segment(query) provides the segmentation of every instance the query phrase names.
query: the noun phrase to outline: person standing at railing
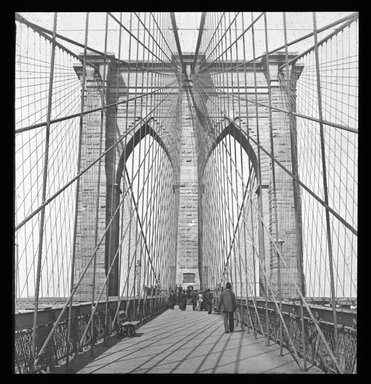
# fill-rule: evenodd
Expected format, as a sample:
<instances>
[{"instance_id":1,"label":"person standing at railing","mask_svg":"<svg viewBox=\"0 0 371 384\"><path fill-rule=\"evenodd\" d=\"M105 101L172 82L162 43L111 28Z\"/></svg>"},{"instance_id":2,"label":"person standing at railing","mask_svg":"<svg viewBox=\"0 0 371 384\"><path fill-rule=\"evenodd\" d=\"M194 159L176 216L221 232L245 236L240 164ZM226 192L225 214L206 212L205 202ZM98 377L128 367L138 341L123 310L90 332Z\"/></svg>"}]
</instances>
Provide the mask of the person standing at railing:
<instances>
[{"instance_id":1,"label":"person standing at railing","mask_svg":"<svg viewBox=\"0 0 371 384\"><path fill-rule=\"evenodd\" d=\"M234 312L237 307L236 298L234 293L231 289L231 283L227 282L226 285L225 290L221 293L219 302L218 306L219 312L221 311L223 315L225 333L233 332L234 328Z\"/></svg>"}]
</instances>

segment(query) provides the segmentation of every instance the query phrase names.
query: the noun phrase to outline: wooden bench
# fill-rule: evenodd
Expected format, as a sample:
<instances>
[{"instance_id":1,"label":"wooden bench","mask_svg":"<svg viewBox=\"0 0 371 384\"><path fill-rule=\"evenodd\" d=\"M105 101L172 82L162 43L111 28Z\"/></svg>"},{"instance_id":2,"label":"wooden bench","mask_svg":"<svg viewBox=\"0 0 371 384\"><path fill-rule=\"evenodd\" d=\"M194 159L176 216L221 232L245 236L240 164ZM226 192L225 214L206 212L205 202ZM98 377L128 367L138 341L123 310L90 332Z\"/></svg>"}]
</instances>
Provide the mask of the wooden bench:
<instances>
[{"instance_id":1,"label":"wooden bench","mask_svg":"<svg viewBox=\"0 0 371 384\"><path fill-rule=\"evenodd\" d=\"M140 322L138 321L126 321L121 323L121 330L122 334L126 334L127 336L132 337L136 334L135 329L136 325Z\"/></svg>"},{"instance_id":2,"label":"wooden bench","mask_svg":"<svg viewBox=\"0 0 371 384\"><path fill-rule=\"evenodd\" d=\"M136 325L140 322L138 321L129 321L127 318L126 313L124 310L120 310L122 311L119 311L119 329L118 336L122 336L126 335L130 337L134 336L136 332L135 331Z\"/></svg>"}]
</instances>

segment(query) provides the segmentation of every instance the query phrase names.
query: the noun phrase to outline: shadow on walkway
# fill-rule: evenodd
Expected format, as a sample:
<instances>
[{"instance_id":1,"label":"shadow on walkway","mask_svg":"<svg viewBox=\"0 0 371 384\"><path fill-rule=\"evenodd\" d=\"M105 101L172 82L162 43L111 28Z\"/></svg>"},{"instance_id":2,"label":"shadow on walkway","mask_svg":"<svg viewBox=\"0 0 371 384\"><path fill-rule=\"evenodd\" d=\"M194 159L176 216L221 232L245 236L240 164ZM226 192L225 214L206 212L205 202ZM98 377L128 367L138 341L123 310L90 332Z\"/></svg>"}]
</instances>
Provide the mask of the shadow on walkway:
<instances>
[{"instance_id":1,"label":"shadow on walkway","mask_svg":"<svg viewBox=\"0 0 371 384\"><path fill-rule=\"evenodd\" d=\"M224 333L223 319L220 315L204 312L192 311L192 306L187 306L187 310L182 312L178 309L168 310L139 328L137 337L118 339L114 337L110 339L108 347L99 345L94 348L94 356L90 357L90 351L80 354L73 364L70 373L111 373L122 374L129 373L144 374L153 373L172 374L269 373L299 374L306 373L324 373L314 366L309 372L302 372L289 352L285 350L283 356L279 356L279 345L273 344L267 347L265 343L265 338L260 335L255 339L253 333L249 333L237 326L234 332L228 334ZM65 373L64 367L58 367L51 373Z\"/></svg>"}]
</instances>

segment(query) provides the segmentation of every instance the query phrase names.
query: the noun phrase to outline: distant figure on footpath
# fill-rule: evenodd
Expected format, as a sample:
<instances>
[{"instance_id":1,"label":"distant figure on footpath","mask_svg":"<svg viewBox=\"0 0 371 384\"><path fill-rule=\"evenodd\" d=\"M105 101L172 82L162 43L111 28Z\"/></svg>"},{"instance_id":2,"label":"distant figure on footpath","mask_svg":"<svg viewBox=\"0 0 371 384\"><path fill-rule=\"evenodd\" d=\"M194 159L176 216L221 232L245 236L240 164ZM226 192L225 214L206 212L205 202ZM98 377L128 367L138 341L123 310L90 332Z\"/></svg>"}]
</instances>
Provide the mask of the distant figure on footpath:
<instances>
[{"instance_id":1,"label":"distant figure on footpath","mask_svg":"<svg viewBox=\"0 0 371 384\"><path fill-rule=\"evenodd\" d=\"M176 304L176 296L173 290L171 290L169 296L168 300L169 306L172 309L174 309L174 305Z\"/></svg>"},{"instance_id":2,"label":"distant figure on footpath","mask_svg":"<svg viewBox=\"0 0 371 384\"><path fill-rule=\"evenodd\" d=\"M179 307L180 306L180 302L182 294L182 287L180 286L179 285L178 290L176 297L176 303Z\"/></svg>"},{"instance_id":3,"label":"distant figure on footpath","mask_svg":"<svg viewBox=\"0 0 371 384\"><path fill-rule=\"evenodd\" d=\"M197 302L198 292L196 289L192 294L191 300L192 302L192 308L194 312L196 310Z\"/></svg>"},{"instance_id":4,"label":"distant figure on footpath","mask_svg":"<svg viewBox=\"0 0 371 384\"><path fill-rule=\"evenodd\" d=\"M183 312L186 308L186 304L187 298L185 291L182 291L180 295L179 303L179 307Z\"/></svg>"},{"instance_id":5,"label":"distant figure on footpath","mask_svg":"<svg viewBox=\"0 0 371 384\"><path fill-rule=\"evenodd\" d=\"M197 305L196 309L197 311L201 311L202 310L203 296L202 291L200 290L197 297Z\"/></svg>"},{"instance_id":6,"label":"distant figure on footpath","mask_svg":"<svg viewBox=\"0 0 371 384\"><path fill-rule=\"evenodd\" d=\"M175 293L174 291L175 295L175 304L178 305L179 305L179 295L180 297L179 292L179 288L176 284L175 289Z\"/></svg>"},{"instance_id":7,"label":"distant figure on footpath","mask_svg":"<svg viewBox=\"0 0 371 384\"><path fill-rule=\"evenodd\" d=\"M207 289L205 295L204 294L205 300L205 304L207 311L208 309L208 314L210 314L212 313L213 295L210 290L211 289Z\"/></svg>"},{"instance_id":8,"label":"distant figure on footpath","mask_svg":"<svg viewBox=\"0 0 371 384\"><path fill-rule=\"evenodd\" d=\"M235 293L231 289L231 282L226 282L225 290L221 293L220 297L219 306L218 305L219 312L222 311L224 323L225 333L233 332L234 328L234 312L237 308Z\"/></svg>"}]
</instances>

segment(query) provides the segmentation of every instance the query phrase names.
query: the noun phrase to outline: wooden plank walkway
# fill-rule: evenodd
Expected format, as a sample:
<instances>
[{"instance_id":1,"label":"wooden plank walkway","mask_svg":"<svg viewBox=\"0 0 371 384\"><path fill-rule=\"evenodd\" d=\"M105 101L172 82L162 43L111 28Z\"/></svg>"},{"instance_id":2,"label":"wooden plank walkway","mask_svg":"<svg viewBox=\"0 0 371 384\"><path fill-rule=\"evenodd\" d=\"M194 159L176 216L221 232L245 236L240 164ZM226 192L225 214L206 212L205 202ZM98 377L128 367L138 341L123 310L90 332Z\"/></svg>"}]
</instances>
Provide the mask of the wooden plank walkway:
<instances>
[{"instance_id":1,"label":"wooden plank walkway","mask_svg":"<svg viewBox=\"0 0 371 384\"><path fill-rule=\"evenodd\" d=\"M234 333L225 334L222 316L215 314L209 314L205 311L199 312L195 311L188 305L186 311L180 311L176 306L174 310L168 310L137 330L138 335L132 338L112 339L109 347L99 346L94 348L95 356L90 358L90 351L77 359L73 366L73 372L84 374L130 373L139 374L203 374L246 373L285 374L324 373L314 366L307 372L302 372L288 351L283 348L283 356L279 356L279 347L276 343L266 348L264 336L259 335L256 340L253 334L236 326ZM63 373L62 366L53 373Z\"/></svg>"}]
</instances>

